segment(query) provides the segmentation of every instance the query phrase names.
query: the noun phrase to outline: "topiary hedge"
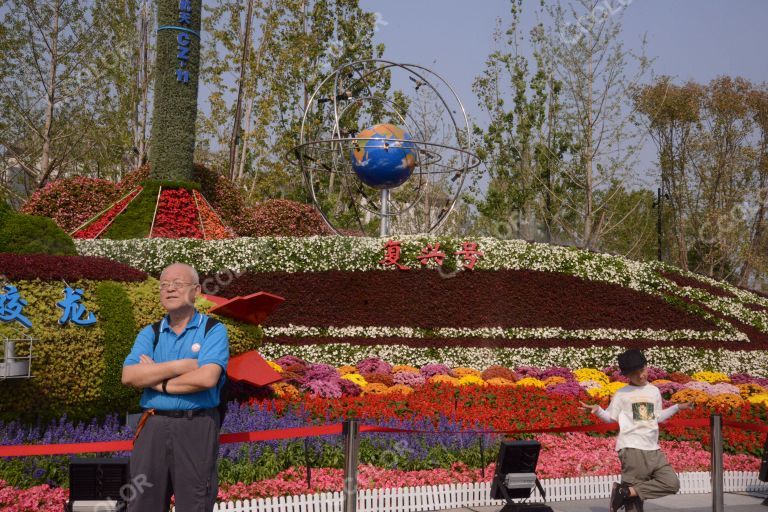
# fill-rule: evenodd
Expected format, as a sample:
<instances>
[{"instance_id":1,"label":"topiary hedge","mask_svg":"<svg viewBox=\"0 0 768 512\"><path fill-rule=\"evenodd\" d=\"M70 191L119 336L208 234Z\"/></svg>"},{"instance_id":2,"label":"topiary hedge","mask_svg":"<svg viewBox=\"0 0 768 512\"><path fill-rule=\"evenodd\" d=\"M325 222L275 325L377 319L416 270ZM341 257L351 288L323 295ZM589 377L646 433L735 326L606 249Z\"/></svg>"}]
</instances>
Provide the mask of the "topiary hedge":
<instances>
[{"instance_id":1,"label":"topiary hedge","mask_svg":"<svg viewBox=\"0 0 768 512\"><path fill-rule=\"evenodd\" d=\"M26 253L39 253L65 255L73 255L77 254L72 238L49 218L36 216L11 213L6 213L0 219L0 252Z\"/></svg>"},{"instance_id":2,"label":"topiary hedge","mask_svg":"<svg viewBox=\"0 0 768 512\"><path fill-rule=\"evenodd\" d=\"M55 304L63 298L64 285L61 281L19 280L10 281L28 303L22 312L32 323L32 328L26 329L18 322L0 322L0 338L20 339L28 335L35 339L32 367L33 379L8 379L0 383L0 419L8 421L19 418L25 421L45 420L66 414L69 418L86 419L111 413L138 409L138 393L120 384L122 364L141 328L161 318L165 313L158 299L157 280L150 278L140 282L123 282L84 280L68 281L69 286L84 289L82 304L97 316L97 323L92 328L73 325L59 326L57 322L63 311ZM233 355L258 348L262 339L261 327L242 324L217 316L227 327L230 339L230 350ZM17 355L28 355L28 342L17 342ZM198 309L204 312L212 305L200 299Z\"/></svg>"},{"instance_id":3,"label":"topiary hedge","mask_svg":"<svg viewBox=\"0 0 768 512\"><path fill-rule=\"evenodd\" d=\"M53 219L64 231L71 232L118 199L121 194L121 189L113 182L107 180L82 177L74 177L55 180L49 183L43 188L36 191L21 208L21 212L27 214L47 217Z\"/></svg>"}]
</instances>

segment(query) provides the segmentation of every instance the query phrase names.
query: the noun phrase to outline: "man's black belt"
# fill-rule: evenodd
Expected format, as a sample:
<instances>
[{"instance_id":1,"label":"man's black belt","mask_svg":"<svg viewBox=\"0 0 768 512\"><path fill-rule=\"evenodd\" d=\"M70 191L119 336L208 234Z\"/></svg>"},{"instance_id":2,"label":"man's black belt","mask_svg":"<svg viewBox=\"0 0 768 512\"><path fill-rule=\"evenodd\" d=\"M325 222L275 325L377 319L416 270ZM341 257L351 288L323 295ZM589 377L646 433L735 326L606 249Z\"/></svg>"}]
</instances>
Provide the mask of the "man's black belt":
<instances>
[{"instance_id":1,"label":"man's black belt","mask_svg":"<svg viewBox=\"0 0 768 512\"><path fill-rule=\"evenodd\" d=\"M207 415L216 410L215 408L211 408L207 409L201 409L179 410L164 410L154 409L154 415L170 417L177 418L191 418L196 416L200 416Z\"/></svg>"}]
</instances>

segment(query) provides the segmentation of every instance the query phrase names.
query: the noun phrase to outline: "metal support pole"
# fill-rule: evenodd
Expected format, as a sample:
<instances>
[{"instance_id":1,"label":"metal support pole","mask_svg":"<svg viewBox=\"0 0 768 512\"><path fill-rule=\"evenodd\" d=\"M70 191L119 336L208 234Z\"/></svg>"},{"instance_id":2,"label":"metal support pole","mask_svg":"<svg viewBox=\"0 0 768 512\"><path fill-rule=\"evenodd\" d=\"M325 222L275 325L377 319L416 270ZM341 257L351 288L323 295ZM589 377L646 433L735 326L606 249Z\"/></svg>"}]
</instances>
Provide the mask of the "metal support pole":
<instances>
[{"instance_id":1,"label":"metal support pole","mask_svg":"<svg viewBox=\"0 0 768 512\"><path fill-rule=\"evenodd\" d=\"M357 419L352 418L344 421L342 425L342 433L344 437L344 478L343 501L343 512L356 512L357 504L357 476L359 453L359 425Z\"/></svg>"},{"instance_id":2,"label":"metal support pole","mask_svg":"<svg viewBox=\"0 0 768 512\"><path fill-rule=\"evenodd\" d=\"M380 214L381 218L380 231L380 236L383 237L389 236L389 219L388 215L389 189L383 189L381 192L381 199Z\"/></svg>"},{"instance_id":3,"label":"metal support pole","mask_svg":"<svg viewBox=\"0 0 768 512\"><path fill-rule=\"evenodd\" d=\"M711 435L711 463L712 497L712 508L713 512L724 512L723 475L723 450L722 427L722 417L718 414L713 414L710 419Z\"/></svg>"}]
</instances>

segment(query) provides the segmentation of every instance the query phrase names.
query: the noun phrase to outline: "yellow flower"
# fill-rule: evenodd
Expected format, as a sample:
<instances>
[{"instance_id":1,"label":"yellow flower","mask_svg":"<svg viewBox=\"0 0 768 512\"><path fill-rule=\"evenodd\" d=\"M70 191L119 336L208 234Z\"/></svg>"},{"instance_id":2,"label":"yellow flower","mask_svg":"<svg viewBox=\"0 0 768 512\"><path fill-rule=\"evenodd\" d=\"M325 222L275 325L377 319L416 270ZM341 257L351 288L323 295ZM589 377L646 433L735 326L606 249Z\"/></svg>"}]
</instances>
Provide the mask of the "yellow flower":
<instances>
[{"instance_id":1,"label":"yellow flower","mask_svg":"<svg viewBox=\"0 0 768 512\"><path fill-rule=\"evenodd\" d=\"M593 368L583 368L575 370L573 373L579 383L583 381L592 380L604 385L606 385L610 382L610 378L603 372Z\"/></svg>"},{"instance_id":2,"label":"yellow flower","mask_svg":"<svg viewBox=\"0 0 768 512\"><path fill-rule=\"evenodd\" d=\"M762 393L754 395L747 398L747 401L751 404L762 405L768 408L768 393Z\"/></svg>"},{"instance_id":3,"label":"yellow flower","mask_svg":"<svg viewBox=\"0 0 768 512\"><path fill-rule=\"evenodd\" d=\"M486 382L480 377L475 375L465 375L459 379L458 385L463 386L472 385L479 386L485 386Z\"/></svg>"},{"instance_id":4,"label":"yellow flower","mask_svg":"<svg viewBox=\"0 0 768 512\"><path fill-rule=\"evenodd\" d=\"M544 382L536 378L526 377L516 382L515 385L519 387L529 387L544 388L545 386Z\"/></svg>"},{"instance_id":5,"label":"yellow flower","mask_svg":"<svg viewBox=\"0 0 768 512\"><path fill-rule=\"evenodd\" d=\"M514 386L516 382L500 377L496 377L490 379L486 381L487 384L493 386Z\"/></svg>"},{"instance_id":6,"label":"yellow flower","mask_svg":"<svg viewBox=\"0 0 768 512\"><path fill-rule=\"evenodd\" d=\"M407 365L395 365L392 369L392 373L419 373L419 369L413 366Z\"/></svg>"},{"instance_id":7,"label":"yellow flower","mask_svg":"<svg viewBox=\"0 0 768 512\"><path fill-rule=\"evenodd\" d=\"M341 376L341 378L348 380L355 383L363 388L368 385L368 383L365 378L361 375L357 373L349 373Z\"/></svg>"},{"instance_id":8,"label":"yellow flower","mask_svg":"<svg viewBox=\"0 0 768 512\"><path fill-rule=\"evenodd\" d=\"M594 398L600 399L603 398L608 397L612 394L609 389L605 387L597 387L595 388L591 388L587 390L587 394Z\"/></svg>"},{"instance_id":9,"label":"yellow flower","mask_svg":"<svg viewBox=\"0 0 768 512\"><path fill-rule=\"evenodd\" d=\"M339 367L338 366L337 370L341 376L347 375L348 374L357 373L357 370L355 366L352 366L347 365Z\"/></svg>"},{"instance_id":10,"label":"yellow flower","mask_svg":"<svg viewBox=\"0 0 768 512\"><path fill-rule=\"evenodd\" d=\"M459 379L451 376L445 375L434 375L428 379L428 382L435 384L446 383L451 384L455 386L459 386Z\"/></svg>"},{"instance_id":11,"label":"yellow flower","mask_svg":"<svg viewBox=\"0 0 768 512\"><path fill-rule=\"evenodd\" d=\"M267 361L268 365L274 370L279 373L283 373L283 371L282 367L273 361Z\"/></svg>"},{"instance_id":12,"label":"yellow flower","mask_svg":"<svg viewBox=\"0 0 768 512\"><path fill-rule=\"evenodd\" d=\"M606 387L606 388L610 393L612 395L617 391L627 385L627 383L619 381L613 381L615 382L610 382Z\"/></svg>"},{"instance_id":13,"label":"yellow flower","mask_svg":"<svg viewBox=\"0 0 768 512\"><path fill-rule=\"evenodd\" d=\"M742 398L746 399L752 396L762 394L767 392L762 386L752 383L746 383L744 384L739 384L738 387Z\"/></svg>"},{"instance_id":14,"label":"yellow flower","mask_svg":"<svg viewBox=\"0 0 768 512\"><path fill-rule=\"evenodd\" d=\"M666 384L672 382L672 381L665 379L658 379L651 382L653 385L658 386L664 384Z\"/></svg>"},{"instance_id":15,"label":"yellow flower","mask_svg":"<svg viewBox=\"0 0 768 512\"><path fill-rule=\"evenodd\" d=\"M481 372L477 370L471 368L463 367L459 367L452 370L455 377L460 378L467 376L481 377Z\"/></svg>"},{"instance_id":16,"label":"yellow flower","mask_svg":"<svg viewBox=\"0 0 768 512\"><path fill-rule=\"evenodd\" d=\"M730 382L729 378L726 374L718 372L702 371L695 373L691 376L693 380L715 384L721 382Z\"/></svg>"}]
</instances>

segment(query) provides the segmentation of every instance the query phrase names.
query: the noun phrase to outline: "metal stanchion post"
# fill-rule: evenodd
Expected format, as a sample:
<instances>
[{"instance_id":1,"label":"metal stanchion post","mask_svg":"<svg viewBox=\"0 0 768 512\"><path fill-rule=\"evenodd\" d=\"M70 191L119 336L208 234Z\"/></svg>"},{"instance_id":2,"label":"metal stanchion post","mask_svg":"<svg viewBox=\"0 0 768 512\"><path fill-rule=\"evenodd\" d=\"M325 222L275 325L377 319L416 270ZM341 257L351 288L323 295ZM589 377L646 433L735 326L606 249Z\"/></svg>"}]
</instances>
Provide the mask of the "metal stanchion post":
<instances>
[{"instance_id":1,"label":"metal stanchion post","mask_svg":"<svg viewBox=\"0 0 768 512\"><path fill-rule=\"evenodd\" d=\"M359 425L357 419L346 419L342 425L342 433L344 437L344 477L343 512L356 512L357 500L357 476L359 453Z\"/></svg>"},{"instance_id":2,"label":"metal stanchion post","mask_svg":"<svg viewBox=\"0 0 768 512\"><path fill-rule=\"evenodd\" d=\"M722 417L718 414L713 414L710 419L711 435L711 469L712 491L712 508L713 512L724 512L723 475L723 450L722 427Z\"/></svg>"}]
</instances>

